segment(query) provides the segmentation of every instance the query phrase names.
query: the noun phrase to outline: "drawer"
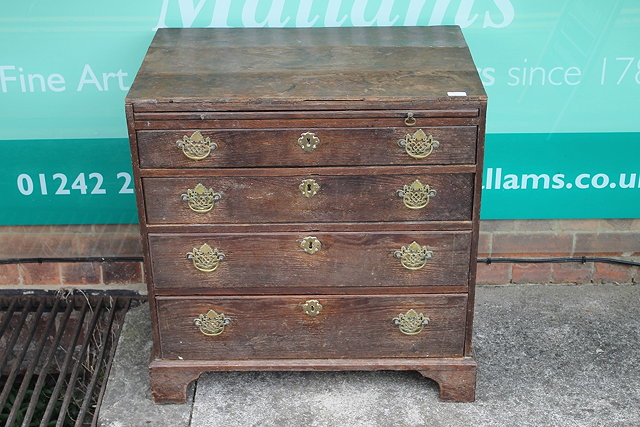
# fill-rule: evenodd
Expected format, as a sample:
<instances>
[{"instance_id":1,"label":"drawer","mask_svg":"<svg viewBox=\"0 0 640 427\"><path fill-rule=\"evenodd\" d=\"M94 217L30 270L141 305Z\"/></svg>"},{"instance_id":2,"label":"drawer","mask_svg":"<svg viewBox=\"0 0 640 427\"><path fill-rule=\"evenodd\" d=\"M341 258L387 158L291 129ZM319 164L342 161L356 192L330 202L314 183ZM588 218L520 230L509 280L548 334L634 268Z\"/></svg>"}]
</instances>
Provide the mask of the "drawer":
<instances>
[{"instance_id":1,"label":"drawer","mask_svg":"<svg viewBox=\"0 0 640 427\"><path fill-rule=\"evenodd\" d=\"M370 169L367 175L331 175L317 174L278 176L204 176L185 178L142 178L148 224L217 224L240 223L270 223L428 221L471 221L473 194L473 173L424 173L419 175L399 174L380 174L380 170Z\"/></svg>"},{"instance_id":2,"label":"drawer","mask_svg":"<svg viewBox=\"0 0 640 427\"><path fill-rule=\"evenodd\" d=\"M285 129L244 129L240 130L204 129L195 134L196 130L166 131L141 131L137 132L140 168L218 168L288 166L396 165L445 164L475 164L476 126L445 126L434 127L410 128L406 127L333 129L311 128Z\"/></svg>"},{"instance_id":3,"label":"drawer","mask_svg":"<svg viewBox=\"0 0 640 427\"><path fill-rule=\"evenodd\" d=\"M429 357L460 357L463 353L467 299L465 294L395 296L336 296L236 297L209 297L205 298L157 297L157 304L161 354L163 359L210 360L329 358ZM415 334L410 336L400 331L401 326L405 332ZM200 327L196 326L195 319L199 319Z\"/></svg>"},{"instance_id":4,"label":"drawer","mask_svg":"<svg viewBox=\"0 0 640 427\"><path fill-rule=\"evenodd\" d=\"M471 231L453 231L447 232L424 231L420 232L379 232L357 233L352 232L314 233L198 234L149 234L152 274L156 289L190 290L204 293L210 290L232 289L236 292L264 292L273 288L298 293L312 293L324 288L335 288L396 286L422 288L453 285L467 287L471 239Z\"/></svg>"}]
</instances>

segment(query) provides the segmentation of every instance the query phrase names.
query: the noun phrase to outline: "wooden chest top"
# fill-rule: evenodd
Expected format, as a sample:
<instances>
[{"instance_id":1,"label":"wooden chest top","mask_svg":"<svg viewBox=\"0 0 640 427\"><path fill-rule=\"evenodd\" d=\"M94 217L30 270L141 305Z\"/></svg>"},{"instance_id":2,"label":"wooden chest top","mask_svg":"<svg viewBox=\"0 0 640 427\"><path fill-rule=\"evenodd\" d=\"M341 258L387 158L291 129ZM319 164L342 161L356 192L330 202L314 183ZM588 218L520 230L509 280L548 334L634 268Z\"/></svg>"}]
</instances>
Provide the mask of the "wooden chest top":
<instances>
[{"instance_id":1,"label":"wooden chest top","mask_svg":"<svg viewBox=\"0 0 640 427\"><path fill-rule=\"evenodd\" d=\"M424 103L451 100L447 92L466 92L465 101L485 101L486 95L459 27L436 26L432 27L236 29L159 29L150 47L127 98L127 103L157 105L169 103L174 111L195 109L190 104L202 102L215 103L218 109L224 109L224 105L248 103L245 107L270 105L274 108L286 109L302 102L306 108L318 103L324 109L342 109L346 105L365 109L368 103L382 109L381 103L402 103L418 106Z\"/></svg>"}]
</instances>

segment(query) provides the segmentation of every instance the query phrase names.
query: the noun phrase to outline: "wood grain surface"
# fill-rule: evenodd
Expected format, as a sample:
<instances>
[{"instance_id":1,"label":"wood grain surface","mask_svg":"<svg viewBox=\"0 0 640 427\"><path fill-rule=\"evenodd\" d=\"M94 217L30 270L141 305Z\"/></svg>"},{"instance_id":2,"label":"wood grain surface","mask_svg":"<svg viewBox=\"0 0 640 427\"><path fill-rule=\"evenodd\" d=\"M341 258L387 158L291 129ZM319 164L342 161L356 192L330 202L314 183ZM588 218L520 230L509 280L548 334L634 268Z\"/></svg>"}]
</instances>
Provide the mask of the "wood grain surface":
<instances>
[{"instance_id":1,"label":"wood grain surface","mask_svg":"<svg viewBox=\"0 0 640 427\"><path fill-rule=\"evenodd\" d=\"M149 245L152 271L156 289L188 289L205 293L210 289L233 289L237 292L242 292L242 288L269 288L287 292L287 288L360 287L398 286L418 288L413 292L420 292L420 288L443 286L467 286L471 232L405 232L331 233L324 232L307 234L297 233L213 234L149 234ZM203 272L195 268L192 262L185 255L205 243L224 252L226 257L213 272ZM418 270L407 270L393 254L414 241L434 252L424 267ZM302 239L311 235L321 241L321 249L311 256L301 248Z\"/></svg>"},{"instance_id":2,"label":"wood grain surface","mask_svg":"<svg viewBox=\"0 0 640 427\"><path fill-rule=\"evenodd\" d=\"M370 296L337 297L323 296L314 297L323 305L322 313L313 318L303 312L302 305L310 298L290 297L201 297L196 299L180 297L157 297L162 358L192 360L202 360L264 358L268 359L303 358L430 357L458 357L462 355L464 340L464 314L466 306L466 294L449 295L407 296L402 297ZM220 336L204 336L194 324L194 319L212 309L230 318L231 322ZM412 336L404 335L392 321L394 317L413 308L431 320L421 333Z\"/></svg>"},{"instance_id":3,"label":"wood grain surface","mask_svg":"<svg viewBox=\"0 0 640 427\"><path fill-rule=\"evenodd\" d=\"M146 202L146 216L148 224L199 224L306 222L398 221L421 221L469 220L471 215L473 188L473 174L433 174L426 173L419 175L371 175L337 176L326 175L254 176L171 178L142 178ZM202 214L193 212L180 196L200 183L221 194L222 198L211 211ZM431 198L429 204L421 209L408 209L396 192L417 179L437 191L436 196ZM300 192L299 185L306 179L314 179L321 188L316 195L308 199Z\"/></svg>"},{"instance_id":4,"label":"wood grain surface","mask_svg":"<svg viewBox=\"0 0 640 427\"><path fill-rule=\"evenodd\" d=\"M475 385L477 365L472 355L458 358L449 357L443 358L408 358L324 359L262 359L256 358L244 360L195 360L163 359L153 358L150 362L149 367L152 396L155 403L183 403L187 400L187 385L206 371L229 371L233 370L244 371L349 371L360 370L369 371L392 370L417 370L424 376L437 382L440 389L440 399L445 401L468 402L475 400Z\"/></svg>"},{"instance_id":5,"label":"wood grain surface","mask_svg":"<svg viewBox=\"0 0 640 427\"><path fill-rule=\"evenodd\" d=\"M195 102L205 100L218 103L263 101L330 100L357 102L378 101L437 100L446 97L449 91L465 91L469 100L485 100L486 95L459 27L392 27L383 29L359 27L355 28L249 29L159 29L127 97L127 101L133 103L156 102Z\"/></svg>"},{"instance_id":6,"label":"wood grain surface","mask_svg":"<svg viewBox=\"0 0 640 427\"><path fill-rule=\"evenodd\" d=\"M201 134L217 144L217 148L206 159L194 160L187 158L175 142L192 135L195 129L178 131L138 131L138 146L141 168L213 168L285 166L387 165L454 164L475 164L475 145L476 135L476 126L453 126L449 127L393 128L355 128L339 129L299 128L267 130L202 130ZM428 157L421 159L413 158L397 143L408 135L413 135L419 128L439 143ZM306 152L297 143L302 133L312 132L320 141L312 152Z\"/></svg>"}]
</instances>

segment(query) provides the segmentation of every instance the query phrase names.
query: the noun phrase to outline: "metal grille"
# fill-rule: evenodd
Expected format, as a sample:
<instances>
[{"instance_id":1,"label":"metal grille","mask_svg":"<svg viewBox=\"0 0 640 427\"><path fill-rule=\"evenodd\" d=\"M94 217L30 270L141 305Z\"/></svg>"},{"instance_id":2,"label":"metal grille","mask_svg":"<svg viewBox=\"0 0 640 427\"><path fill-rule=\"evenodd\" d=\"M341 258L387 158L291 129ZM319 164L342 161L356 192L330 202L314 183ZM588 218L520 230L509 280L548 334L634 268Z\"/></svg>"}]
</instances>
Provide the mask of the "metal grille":
<instances>
[{"instance_id":1,"label":"metal grille","mask_svg":"<svg viewBox=\"0 0 640 427\"><path fill-rule=\"evenodd\" d=\"M0 296L0 422L7 426L75 426L96 425L99 407L124 318L132 299L126 296L58 295L20 296Z\"/></svg>"}]
</instances>

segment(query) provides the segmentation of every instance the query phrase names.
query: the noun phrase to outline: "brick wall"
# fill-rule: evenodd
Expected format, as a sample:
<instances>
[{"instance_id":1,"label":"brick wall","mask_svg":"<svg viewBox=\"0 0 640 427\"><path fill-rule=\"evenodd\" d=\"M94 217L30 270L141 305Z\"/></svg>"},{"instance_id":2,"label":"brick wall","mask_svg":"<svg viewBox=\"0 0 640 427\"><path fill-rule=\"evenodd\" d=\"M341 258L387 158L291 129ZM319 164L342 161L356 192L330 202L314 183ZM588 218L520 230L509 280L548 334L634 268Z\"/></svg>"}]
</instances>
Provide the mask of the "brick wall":
<instances>
[{"instance_id":1,"label":"brick wall","mask_svg":"<svg viewBox=\"0 0 640 427\"><path fill-rule=\"evenodd\" d=\"M63 258L86 257L140 257L142 253L140 239L137 225L69 225L67 226L22 226L0 227L0 259L21 258ZM5 288L40 288L44 289L66 287L100 289L125 289L141 292L145 291L143 267L141 262L64 262L59 263L44 263L0 264L0 287Z\"/></svg>"},{"instance_id":2,"label":"brick wall","mask_svg":"<svg viewBox=\"0 0 640 427\"><path fill-rule=\"evenodd\" d=\"M586 256L618 258L639 261L640 255L640 219L594 219L590 220L519 220L481 221L479 248L479 258L526 257L575 257ZM478 283L487 284L530 283L640 283L640 273L637 267L600 263L546 263L542 264L520 263L493 263L489 265L480 262L478 266Z\"/></svg>"},{"instance_id":3,"label":"brick wall","mask_svg":"<svg viewBox=\"0 0 640 427\"><path fill-rule=\"evenodd\" d=\"M605 256L638 261L640 257L640 219L597 220L519 220L481 221L479 252L480 258L523 257ZM22 226L0 227L0 259L16 258L85 257L141 257L141 246L137 225L73 225L69 226ZM7 288L81 287L144 290L142 263L134 262L99 262L95 263L70 263L12 264L0 265L0 286ZM478 267L478 283L487 284L530 283L640 283L640 271L635 267L598 263L533 264L529 263L480 263Z\"/></svg>"}]
</instances>

